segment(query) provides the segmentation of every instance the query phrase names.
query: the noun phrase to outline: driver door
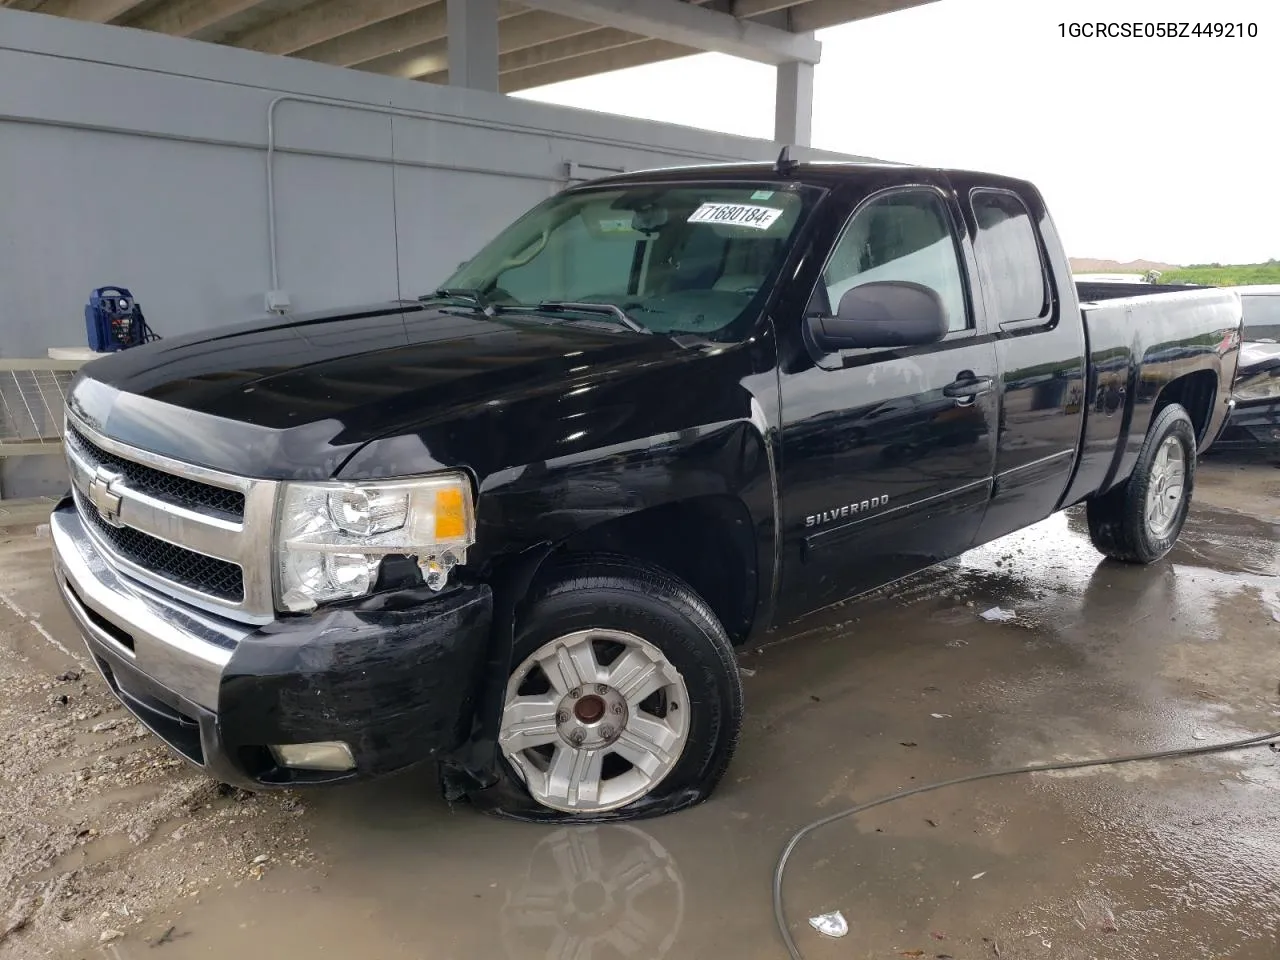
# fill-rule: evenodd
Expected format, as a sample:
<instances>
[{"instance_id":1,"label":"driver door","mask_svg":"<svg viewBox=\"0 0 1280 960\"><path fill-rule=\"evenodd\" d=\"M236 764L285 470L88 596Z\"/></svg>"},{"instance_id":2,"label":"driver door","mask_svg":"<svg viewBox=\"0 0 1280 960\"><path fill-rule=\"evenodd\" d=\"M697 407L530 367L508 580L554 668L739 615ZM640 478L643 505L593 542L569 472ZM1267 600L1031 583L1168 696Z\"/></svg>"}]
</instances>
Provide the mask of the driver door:
<instances>
[{"instance_id":1,"label":"driver door","mask_svg":"<svg viewBox=\"0 0 1280 960\"><path fill-rule=\"evenodd\" d=\"M814 293L813 308L828 315L846 291L870 281L912 281L938 292L947 311L949 332L941 341L921 346L822 352L811 343L815 364L785 376L782 382L783 585L778 612L786 620L876 587L963 552L973 542L990 497L995 459L999 397L995 344L979 328L971 294L971 253L950 193L939 186L896 187L865 198L848 219Z\"/></svg>"}]
</instances>

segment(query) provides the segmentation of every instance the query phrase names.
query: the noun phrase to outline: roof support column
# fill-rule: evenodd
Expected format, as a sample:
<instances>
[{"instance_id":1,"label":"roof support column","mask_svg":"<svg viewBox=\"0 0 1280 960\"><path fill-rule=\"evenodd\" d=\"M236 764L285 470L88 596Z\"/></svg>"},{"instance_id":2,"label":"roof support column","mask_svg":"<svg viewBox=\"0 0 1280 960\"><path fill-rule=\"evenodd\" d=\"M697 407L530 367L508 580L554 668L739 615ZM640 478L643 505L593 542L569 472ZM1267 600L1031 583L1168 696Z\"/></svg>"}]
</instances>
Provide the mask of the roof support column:
<instances>
[{"instance_id":1,"label":"roof support column","mask_svg":"<svg viewBox=\"0 0 1280 960\"><path fill-rule=\"evenodd\" d=\"M448 81L449 85L498 92L498 0L447 0L447 33Z\"/></svg>"},{"instance_id":2,"label":"roof support column","mask_svg":"<svg viewBox=\"0 0 1280 960\"><path fill-rule=\"evenodd\" d=\"M794 61L777 65L776 71L775 130L774 138L778 142L800 146L811 146L814 80L814 65L807 62Z\"/></svg>"}]
</instances>

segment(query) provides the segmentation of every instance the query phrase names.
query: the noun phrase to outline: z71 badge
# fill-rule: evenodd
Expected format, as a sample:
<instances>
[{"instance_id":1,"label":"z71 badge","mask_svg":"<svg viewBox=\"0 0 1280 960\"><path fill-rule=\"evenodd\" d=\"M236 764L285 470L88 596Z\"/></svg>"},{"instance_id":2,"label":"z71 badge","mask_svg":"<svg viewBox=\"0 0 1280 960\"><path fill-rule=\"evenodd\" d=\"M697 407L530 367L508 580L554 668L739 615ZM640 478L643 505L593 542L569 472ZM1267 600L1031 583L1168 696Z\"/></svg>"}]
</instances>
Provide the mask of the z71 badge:
<instances>
[{"instance_id":1,"label":"z71 badge","mask_svg":"<svg viewBox=\"0 0 1280 960\"><path fill-rule=\"evenodd\" d=\"M808 528L828 523L838 519L844 519L886 506L889 499L886 494L876 497L833 508L814 515L810 515L805 518L805 527Z\"/></svg>"}]
</instances>

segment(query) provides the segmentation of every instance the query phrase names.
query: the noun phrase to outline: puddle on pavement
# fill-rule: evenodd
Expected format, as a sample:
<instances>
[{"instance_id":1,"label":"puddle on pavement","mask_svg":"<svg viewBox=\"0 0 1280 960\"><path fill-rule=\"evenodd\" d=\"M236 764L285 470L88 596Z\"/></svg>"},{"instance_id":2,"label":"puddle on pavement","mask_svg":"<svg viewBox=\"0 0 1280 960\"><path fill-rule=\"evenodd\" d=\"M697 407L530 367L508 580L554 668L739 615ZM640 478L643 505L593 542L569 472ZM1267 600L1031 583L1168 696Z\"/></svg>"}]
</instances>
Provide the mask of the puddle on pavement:
<instances>
[{"instance_id":1,"label":"puddle on pavement","mask_svg":"<svg viewBox=\"0 0 1280 960\"><path fill-rule=\"evenodd\" d=\"M228 883L160 911L100 954L118 960L239 955L288 960L326 956L382 960L431 958L776 958L785 954L772 927L769 884L775 856L794 830L813 817L928 782L1021 763L1200 745L1278 727L1276 631L1268 604L1280 581L1275 525L1199 507L1179 549L1151 569L1103 562L1088 543L1079 512L1061 515L863 600L840 605L796 625L787 639L744 654L748 713L741 750L714 800L685 813L639 824L565 828L509 823L443 804L425 773L308 795L308 819L321 870L271 869L263 879ZM809 960L853 956L991 957L1045 960L1122 960L1149 956L1274 960L1280 927L1280 756L1266 749L1162 764L1138 764L1061 777L1042 774L952 788L903 801L828 827L797 850L787 879L786 903L794 934ZM805 919L837 908L851 923L847 939L823 940ZM996 604L1018 613L1012 623L985 623L978 614Z\"/></svg>"},{"instance_id":2,"label":"puddle on pavement","mask_svg":"<svg viewBox=\"0 0 1280 960\"><path fill-rule=\"evenodd\" d=\"M579 828L531 828L501 824L468 812L454 816L435 806L434 816L450 822L448 835L417 847L415 837L381 838L401 849L395 854L375 842L363 857L348 849L347 866L318 879L291 870L205 894L140 927L118 949L120 958L152 956L150 944L173 928L163 956L181 960L227 951L277 958L324 956L399 959L425 956L534 958L667 957L684 930L689 896L678 862L654 834L634 825L604 825ZM491 830L508 835L497 845L485 838Z\"/></svg>"},{"instance_id":3,"label":"puddle on pavement","mask_svg":"<svg viewBox=\"0 0 1280 960\"><path fill-rule=\"evenodd\" d=\"M1191 770L1141 796L1141 784L1039 786L1031 780L960 788L910 800L831 827L798 850L784 890L793 932L809 960L830 957L904 955L992 956L990 943L1001 943L1001 956L1119 960L1148 955L1273 960L1280 896L1272 879L1280 868L1271 801L1243 782L1224 789ZM168 933L163 955L178 960L234 954L289 960L322 956L407 960L424 956L556 960L568 958L782 957L770 922L768 882L774 856L801 807L776 789L773 807L738 818L734 801L718 802L658 822L559 829L508 825L433 805L410 836L351 820L324 878L285 871L199 896L134 928L111 956L123 960L155 956L151 943ZM805 917L840 908L851 923L850 939L828 942L809 930ZM388 802L393 812L407 798L369 789L359 803L365 818ZM357 812L345 802L328 814ZM1178 949L1152 954L1152 945Z\"/></svg>"},{"instance_id":4,"label":"puddle on pavement","mask_svg":"<svg viewBox=\"0 0 1280 960\"><path fill-rule=\"evenodd\" d=\"M1205 566L1218 571L1248 573L1272 577L1280 576L1280 525L1240 514L1201 508L1192 514L1171 556L1174 562Z\"/></svg>"},{"instance_id":5,"label":"puddle on pavement","mask_svg":"<svg viewBox=\"0 0 1280 960\"><path fill-rule=\"evenodd\" d=\"M138 785L118 788L102 792L89 801L66 810L65 814L70 821L84 820L120 807L133 808L146 801L155 799L165 789L162 784L144 783Z\"/></svg>"},{"instance_id":6,"label":"puddle on pavement","mask_svg":"<svg viewBox=\"0 0 1280 960\"><path fill-rule=\"evenodd\" d=\"M30 881L38 882L55 878L63 874L101 863L131 850L134 845L126 835L117 833L99 837L82 846L76 847L56 860L52 866L29 877Z\"/></svg>"},{"instance_id":7,"label":"puddle on pavement","mask_svg":"<svg viewBox=\"0 0 1280 960\"><path fill-rule=\"evenodd\" d=\"M60 757L42 768L41 774L75 774L83 770L92 772L96 763L102 758L115 761L121 761L138 751L140 746L152 746L145 738L138 738L127 742L119 746L96 750L92 753ZM100 747L108 735L106 731L101 733L80 733L75 735L72 742L75 747Z\"/></svg>"}]
</instances>

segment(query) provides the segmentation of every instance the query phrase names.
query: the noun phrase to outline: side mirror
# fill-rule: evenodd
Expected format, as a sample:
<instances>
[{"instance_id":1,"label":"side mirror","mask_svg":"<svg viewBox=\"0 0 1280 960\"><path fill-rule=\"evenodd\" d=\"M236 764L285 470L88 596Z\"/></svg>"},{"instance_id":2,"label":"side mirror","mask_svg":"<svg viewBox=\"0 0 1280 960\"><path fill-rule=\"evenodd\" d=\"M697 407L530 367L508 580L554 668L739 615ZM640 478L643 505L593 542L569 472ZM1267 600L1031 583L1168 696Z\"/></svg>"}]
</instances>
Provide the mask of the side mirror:
<instances>
[{"instance_id":1,"label":"side mirror","mask_svg":"<svg viewBox=\"0 0 1280 960\"><path fill-rule=\"evenodd\" d=\"M864 284L847 291L842 297L834 317L815 315L808 318L809 333L820 348L829 351L845 349L925 345L942 340L948 332L947 310L937 292L923 285L904 281L879 281Z\"/></svg>"}]
</instances>

